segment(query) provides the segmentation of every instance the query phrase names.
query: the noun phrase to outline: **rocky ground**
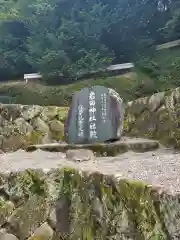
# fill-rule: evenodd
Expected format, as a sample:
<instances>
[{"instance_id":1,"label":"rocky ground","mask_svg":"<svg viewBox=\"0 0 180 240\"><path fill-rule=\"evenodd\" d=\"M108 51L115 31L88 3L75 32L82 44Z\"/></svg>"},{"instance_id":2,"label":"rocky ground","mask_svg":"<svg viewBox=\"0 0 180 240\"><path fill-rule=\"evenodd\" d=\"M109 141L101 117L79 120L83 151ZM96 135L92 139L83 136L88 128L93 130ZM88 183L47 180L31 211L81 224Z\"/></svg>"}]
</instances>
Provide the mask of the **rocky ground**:
<instances>
[{"instance_id":1,"label":"rocky ground","mask_svg":"<svg viewBox=\"0 0 180 240\"><path fill-rule=\"evenodd\" d=\"M115 157L96 157L89 160L84 161L80 161L68 160L66 157L66 153L58 152L49 152L40 150L40 149L33 152L27 152L23 150L19 150L15 152L0 155L0 159L1 165L0 172L10 172L19 171L30 168L35 169L44 169L44 171L48 171L54 168L73 167L71 168L79 169L84 171L93 172L97 171L109 175L115 175L116 177L128 179L142 180L151 185L159 186L163 188L167 191L171 193L180 193L180 153L172 150L161 147L159 149L142 153L139 153L131 151L121 154Z\"/></svg>"}]
</instances>

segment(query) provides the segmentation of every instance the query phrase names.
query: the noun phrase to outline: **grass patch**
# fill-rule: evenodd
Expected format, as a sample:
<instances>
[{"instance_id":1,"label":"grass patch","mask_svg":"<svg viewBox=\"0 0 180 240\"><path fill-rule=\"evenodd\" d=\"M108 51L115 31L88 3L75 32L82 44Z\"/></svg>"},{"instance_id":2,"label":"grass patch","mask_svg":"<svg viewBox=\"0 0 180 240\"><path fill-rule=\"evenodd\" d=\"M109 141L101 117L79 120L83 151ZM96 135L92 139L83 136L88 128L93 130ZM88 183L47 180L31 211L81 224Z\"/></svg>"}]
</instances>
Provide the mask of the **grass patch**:
<instances>
[{"instance_id":1,"label":"grass patch","mask_svg":"<svg viewBox=\"0 0 180 240\"><path fill-rule=\"evenodd\" d=\"M25 82L21 82L13 83L9 82L0 84L0 96L8 96L13 99L13 103L19 104L30 105L34 104L43 105L68 106L74 92L81 89L85 87L89 87L95 85L101 85L106 87L115 89L125 101L130 101L135 99L140 96L143 96L142 90L137 87L142 84L142 81L148 82L152 82L152 79L149 78L144 74L138 72L136 73L127 73L123 75L90 79L78 81L74 83L66 85L47 86L43 84L36 82L30 82L26 85ZM153 93L151 90L149 94ZM149 89L149 85L147 88Z\"/></svg>"}]
</instances>

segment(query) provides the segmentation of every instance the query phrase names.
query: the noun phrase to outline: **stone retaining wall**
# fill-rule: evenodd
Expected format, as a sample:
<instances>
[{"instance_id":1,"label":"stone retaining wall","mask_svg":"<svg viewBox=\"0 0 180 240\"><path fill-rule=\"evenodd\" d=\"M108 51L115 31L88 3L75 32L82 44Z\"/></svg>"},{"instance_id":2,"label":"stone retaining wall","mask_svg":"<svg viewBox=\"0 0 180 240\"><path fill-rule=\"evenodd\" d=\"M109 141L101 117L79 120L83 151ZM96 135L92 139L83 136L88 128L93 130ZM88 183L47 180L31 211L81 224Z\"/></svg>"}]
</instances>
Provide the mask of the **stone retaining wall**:
<instances>
[{"instance_id":1,"label":"stone retaining wall","mask_svg":"<svg viewBox=\"0 0 180 240\"><path fill-rule=\"evenodd\" d=\"M40 106L6 105L0 105L0 149L7 151L14 150L25 147L28 145L33 144L47 143L59 140L63 140L64 130L64 125L63 123L67 112L67 108L64 108L52 106ZM150 97L141 98L126 104L126 117L124 123L124 135L128 136L132 136L154 138L160 140L163 144L172 145L175 147L180 147L180 130L179 126L180 122L179 114L180 108L180 87L172 90L155 94Z\"/></svg>"},{"instance_id":2,"label":"stone retaining wall","mask_svg":"<svg viewBox=\"0 0 180 240\"><path fill-rule=\"evenodd\" d=\"M180 212L180 204L177 196L171 196L158 190L147 186L140 182L121 180L111 176L106 176L99 173L88 173L75 171L71 169L58 169L49 171L47 170L42 171L32 170L27 170L23 172L0 174L0 240L60 240L58 239L70 240L115 239L130 240L142 240L180 239L180 221L178 217Z\"/></svg>"},{"instance_id":3,"label":"stone retaining wall","mask_svg":"<svg viewBox=\"0 0 180 240\"><path fill-rule=\"evenodd\" d=\"M0 107L0 149L6 151L15 150L21 147L34 143L34 144L39 143L47 143L51 142L55 140L62 140L64 133L64 125L63 123L67 108L56 107L54 106L27 106L11 104L1 104Z\"/></svg>"},{"instance_id":4,"label":"stone retaining wall","mask_svg":"<svg viewBox=\"0 0 180 240\"><path fill-rule=\"evenodd\" d=\"M153 138L160 140L164 144L171 145L175 147L180 147L180 103L180 88L177 88L166 92L162 92L155 94L150 97L141 98L135 101L129 102L126 107L126 118L124 124L125 131L124 134L129 136L133 136Z\"/></svg>"}]
</instances>

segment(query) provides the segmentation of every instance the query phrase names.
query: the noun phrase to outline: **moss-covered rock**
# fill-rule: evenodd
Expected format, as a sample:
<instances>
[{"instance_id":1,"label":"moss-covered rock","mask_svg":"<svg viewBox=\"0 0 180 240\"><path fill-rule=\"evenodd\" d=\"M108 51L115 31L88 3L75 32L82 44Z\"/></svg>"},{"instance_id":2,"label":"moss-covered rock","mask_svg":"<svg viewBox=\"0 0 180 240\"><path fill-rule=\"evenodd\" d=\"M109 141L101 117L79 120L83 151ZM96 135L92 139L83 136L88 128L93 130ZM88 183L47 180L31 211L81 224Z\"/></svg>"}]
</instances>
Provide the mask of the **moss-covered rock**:
<instances>
[{"instance_id":1,"label":"moss-covered rock","mask_svg":"<svg viewBox=\"0 0 180 240\"><path fill-rule=\"evenodd\" d=\"M7 137L3 137L2 139L2 143L1 147L4 152L11 152L16 151L21 148L23 147L23 139L22 135L21 135L17 133L13 133L13 134Z\"/></svg>"},{"instance_id":2,"label":"moss-covered rock","mask_svg":"<svg viewBox=\"0 0 180 240\"><path fill-rule=\"evenodd\" d=\"M2 223L7 230L16 236L20 240L57 240L62 239L66 240L93 239L121 239L125 240L130 239L135 240L140 239L147 240L151 239L158 240L166 240L173 239L174 236L180 237L180 221L179 217L180 207L178 195L174 196L161 192L157 189L147 185L140 181L122 179L118 179L112 176L107 176L97 172L91 173L68 168L51 170L46 173L36 170L32 171L28 170L14 174L10 174L2 177L0 184L1 188L14 204L15 210L14 207Z\"/></svg>"},{"instance_id":3,"label":"moss-covered rock","mask_svg":"<svg viewBox=\"0 0 180 240\"><path fill-rule=\"evenodd\" d=\"M172 116L168 109L164 107L160 107L162 108L158 109L157 113L156 117L157 116L156 133L153 135L155 135L157 139L161 139L161 142L165 144L171 144L171 140L172 140L174 136L173 135L173 128L174 128Z\"/></svg>"},{"instance_id":4,"label":"moss-covered rock","mask_svg":"<svg viewBox=\"0 0 180 240\"><path fill-rule=\"evenodd\" d=\"M166 239L161 224L159 221L159 217L156 212L153 201L151 197L151 189L149 188L141 182L135 182L137 181L132 182L126 181L125 180L120 182L119 187L120 195L122 198L126 207L126 208L130 210L128 213L130 217L137 227L136 231L138 240L139 239ZM133 212L131 212L132 210L133 208Z\"/></svg>"},{"instance_id":5,"label":"moss-covered rock","mask_svg":"<svg viewBox=\"0 0 180 240\"><path fill-rule=\"evenodd\" d=\"M35 231L39 226L41 224L47 219L49 212L50 204L48 201L48 191L44 173L41 171L35 170L37 171L26 170L28 171L13 173L9 174L4 180L6 184L1 185L1 188L3 188L4 193L8 195L9 199L15 204L16 209L11 210L11 213L6 220L6 224L9 230L13 232L20 240L25 239Z\"/></svg>"},{"instance_id":6,"label":"moss-covered rock","mask_svg":"<svg viewBox=\"0 0 180 240\"><path fill-rule=\"evenodd\" d=\"M3 119L7 121L11 121L11 122L20 117L23 110L23 106L21 105L15 105L5 104L1 104L0 107L0 114Z\"/></svg>"},{"instance_id":7,"label":"moss-covered rock","mask_svg":"<svg viewBox=\"0 0 180 240\"><path fill-rule=\"evenodd\" d=\"M70 227L69 234L62 231L62 235L67 237L63 239L116 239L120 237L124 240L131 236L131 239L149 239L150 237L156 239L166 239L166 237L154 207L152 198L151 197L151 189L142 183L138 182L122 180L119 182L112 178L104 176L100 174L83 174L81 175L75 171L69 170L64 172L64 178L61 189L62 189L60 194L66 196L70 200L69 211L63 216L70 219Z\"/></svg>"},{"instance_id":8,"label":"moss-covered rock","mask_svg":"<svg viewBox=\"0 0 180 240\"><path fill-rule=\"evenodd\" d=\"M11 201L7 201L7 200L3 198L5 197L0 197L0 227L6 222L8 218L12 213L14 209L14 205Z\"/></svg>"},{"instance_id":9,"label":"moss-covered rock","mask_svg":"<svg viewBox=\"0 0 180 240\"><path fill-rule=\"evenodd\" d=\"M0 107L0 125L1 139L3 139L0 149L2 148L5 151L15 151L19 149L19 148L23 148L29 145L34 144L47 143L62 140L64 139L64 126L63 121L64 123L67 113L67 107L45 106L47 107L33 105L31 106L27 106L12 104L6 105L2 104Z\"/></svg>"},{"instance_id":10,"label":"moss-covered rock","mask_svg":"<svg viewBox=\"0 0 180 240\"><path fill-rule=\"evenodd\" d=\"M33 106L26 106L22 109L24 109L24 111L22 111L21 115L23 119L27 120L31 120L38 116L39 116L43 109L43 107L41 106L35 105L31 105Z\"/></svg>"},{"instance_id":11,"label":"moss-covered rock","mask_svg":"<svg viewBox=\"0 0 180 240\"><path fill-rule=\"evenodd\" d=\"M172 133L171 133L173 137L172 139L175 146L175 147L179 148L180 146L180 103L177 103L175 106L174 112L173 115L174 122L173 123Z\"/></svg>"},{"instance_id":12,"label":"moss-covered rock","mask_svg":"<svg viewBox=\"0 0 180 240\"><path fill-rule=\"evenodd\" d=\"M63 140L64 138L64 124L58 120L53 120L49 123L50 131L51 129L52 138L58 141L59 140Z\"/></svg>"},{"instance_id":13,"label":"moss-covered rock","mask_svg":"<svg viewBox=\"0 0 180 240\"><path fill-rule=\"evenodd\" d=\"M14 123L17 127L18 133L21 135L25 135L32 132L33 130L33 126L28 122L24 119L22 118L17 118L14 122Z\"/></svg>"},{"instance_id":14,"label":"moss-covered rock","mask_svg":"<svg viewBox=\"0 0 180 240\"><path fill-rule=\"evenodd\" d=\"M33 127L34 131L35 129L36 131L41 133L45 133L45 134L49 132L49 128L47 124L39 117L36 118L31 120L31 122L30 122Z\"/></svg>"},{"instance_id":15,"label":"moss-covered rock","mask_svg":"<svg viewBox=\"0 0 180 240\"><path fill-rule=\"evenodd\" d=\"M21 205L20 207L16 209L8 220L8 224L10 225L10 229L13 229L13 231L19 238L20 239L25 239L35 231L39 226L41 224L45 221L46 221L48 214L49 210L49 206L45 198L44 197L35 195L36 196L30 196L25 204Z\"/></svg>"},{"instance_id":16,"label":"moss-covered rock","mask_svg":"<svg viewBox=\"0 0 180 240\"><path fill-rule=\"evenodd\" d=\"M23 144L22 148L24 149L28 147L30 145L34 144L38 144L43 143L43 138L44 139L46 136L47 138L46 142L44 142L45 144L46 143L50 142L50 138L49 140L50 136L48 134L44 134L37 131L34 131L33 129L33 131L29 133L23 137Z\"/></svg>"},{"instance_id":17,"label":"moss-covered rock","mask_svg":"<svg viewBox=\"0 0 180 240\"><path fill-rule=\"evenodd\" d=\"M40 118L45 122L51 121L53 119L58 115L59 108L54 106L47 106L47 107L43 109L40 115Z\"/></svg>"},{"instance_id":18,"label":"moss-covered rock","mask_svg":"<svg viewBox=\"0 0 180 240\"><path fill-rule=\"evenodd\" d=\"M40 227L36 229L33 235L34 236L32 236L27 240L51 240L53 236L53 232L52 228L47 224L49 223L43 223Z\"/></svg>"},{"instance_id":19,"label":"moss-covered rock","mask_svg":"<svg viewBox=\"0 0 180 240\"><path fill-rule=\"evenodd\" d=\"M179 134L178 131L179 113L178 115L179 110L180 94L180 87L172 90L165 92L158 93L153 95L149 98L139 99L129 103L126 105L125 130L124 134L127 135L139 137L139 136L158 139L164 144L169 145L180 148Z\"/></svg>"},{"instance_id":20,"label":"moss-covered rock","mask_svg":"<svg viewBox=\"0 0 180 240\"><path fill-rule=\"evenodd\" d=\"M68 112L68 109L70 108L66 107L59 107L57 111L58 115L57 113L57 120L58 120L64 123L65 120Z\"/></svg>"},{"instance_id":21,"label":"moss-covered rock","mask_svg":"<svg viewBox=\"0 0 180 240\"><path fill-rule=\"evenodd\" d=\"M34 171L28 170L26 170L26 171L14 173L10 173L5 179L1 178L3 179L2 185L4 190L8 195L10 200L15 203L16 206L21 206L19 205L25 204L26 200L33 194L37 194L39 196L46 196L47 194L47 189L45 181L45 176L43 172L39 170ZM5 182L8 184L3 184L3 182Z\"/></svg>"}]
</instances>

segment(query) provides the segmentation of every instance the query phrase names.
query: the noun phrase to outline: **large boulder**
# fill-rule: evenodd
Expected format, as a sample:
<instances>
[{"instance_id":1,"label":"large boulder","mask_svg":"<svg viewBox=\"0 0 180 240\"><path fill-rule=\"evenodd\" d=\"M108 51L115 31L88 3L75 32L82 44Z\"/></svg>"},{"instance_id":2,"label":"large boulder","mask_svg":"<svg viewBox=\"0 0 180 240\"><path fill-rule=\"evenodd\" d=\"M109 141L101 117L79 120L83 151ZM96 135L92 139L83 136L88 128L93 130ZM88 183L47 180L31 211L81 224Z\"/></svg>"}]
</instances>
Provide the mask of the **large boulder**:
<instances>
[{"instance_id":1,"label":"large boulder","mask_svg":"<svg viewBox=\"0 0 180 240\"><path fill-rule=\"evenodd\" d=\"M111 89L101 86L96 86L89 88L85 88L81 90L76 92L73 97L71 105L68 112L67 118L65 122L65 139L67 143L80 144L104 142L121 139L119 138L122 136L124 113L124 109L123 102L118 93Z\"/></svg>"}]
</instances>

